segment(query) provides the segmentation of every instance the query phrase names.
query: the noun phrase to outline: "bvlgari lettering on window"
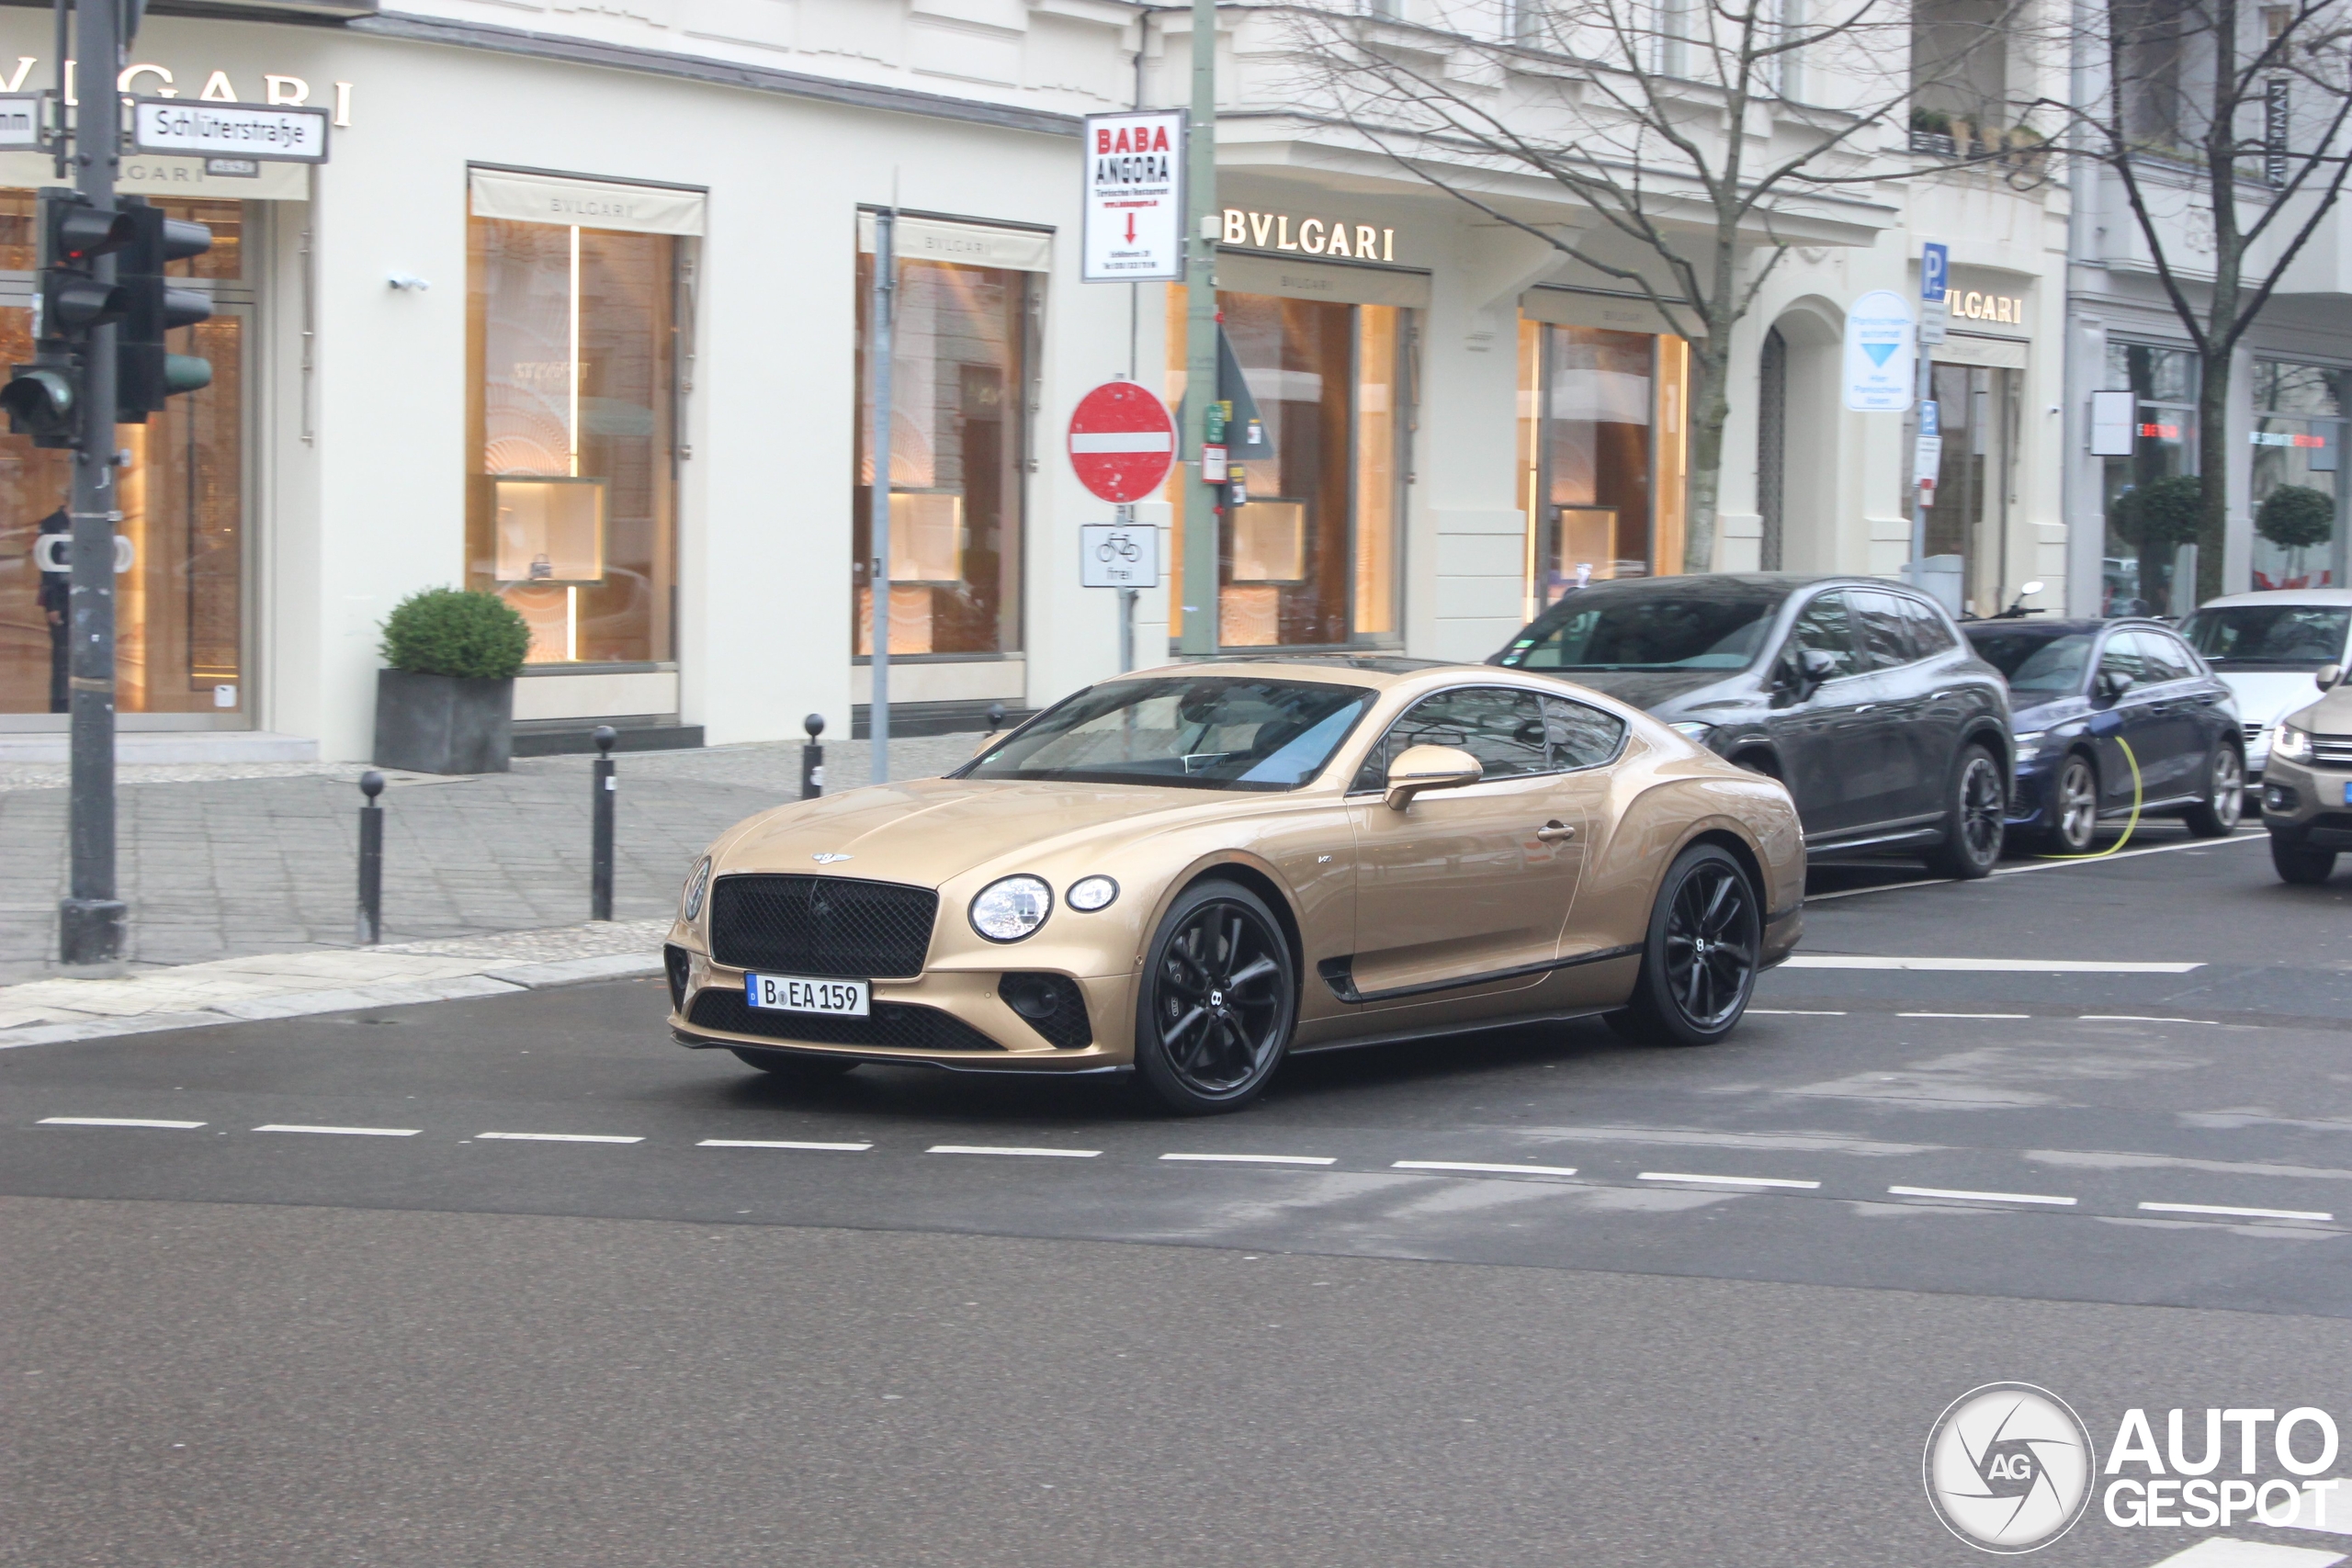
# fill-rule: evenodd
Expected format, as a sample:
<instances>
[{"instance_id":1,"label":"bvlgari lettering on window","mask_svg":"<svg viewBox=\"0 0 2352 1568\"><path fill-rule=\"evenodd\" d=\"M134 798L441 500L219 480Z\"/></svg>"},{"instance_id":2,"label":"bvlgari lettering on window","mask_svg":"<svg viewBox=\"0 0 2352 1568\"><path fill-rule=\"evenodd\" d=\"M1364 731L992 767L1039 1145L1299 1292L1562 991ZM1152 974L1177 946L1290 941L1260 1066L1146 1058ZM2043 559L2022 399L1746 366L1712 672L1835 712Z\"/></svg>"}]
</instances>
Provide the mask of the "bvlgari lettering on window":
<instances>
[{"instance_id":1,"label":"bvlgari lettering on window","mask_svg":"<svg viewBox=\"0 0 2352 1568\"><path fill-rule=\"evenodd\" d=\"M1223 209L1223 244L1233 246L1367 261L1395 262L1396 229L1355 220L1345 215L1305 216L1228 208Z\"/></svg>"},{"instance_id":2,"label":"bvlgari lettering on window","mask_svg":"<svg viewBox=\"0 0 2352 1568\"><path fill-rule=\"evenodd\" d=\"M2025 300L2020 297L2000 295L1981 291L1953 289L1948 295L1951 319L2022 327L2026 325Z\"/></svg>"},{"instance_id":3,"label":"bvlgari lettering on window","mask_svg":"<svg viewBox=\"0 0 2352 1568\"><path fill-rule=\"evenodd\" d=\"M313 85L306 78L289 73L245 73L245 84L261 83L260 96L248 96L227 70L215 68L206 71L187 71L186 80L203 79L195 97L203 102L257 104L266 107L328 107L312 102ZM170 67L152 61L128 64L118 76L118 90L127 95L169 99L184 96L183 77ZM0 93L17 93L53 75L38 57L27 56L17 59L13 72L0 71ZM333 123L337 128L350 128L354 84L348 80L331 83ZM69 58L65 62L65 105L78 107L78 62Z\"/></svg>"}]
</instances>

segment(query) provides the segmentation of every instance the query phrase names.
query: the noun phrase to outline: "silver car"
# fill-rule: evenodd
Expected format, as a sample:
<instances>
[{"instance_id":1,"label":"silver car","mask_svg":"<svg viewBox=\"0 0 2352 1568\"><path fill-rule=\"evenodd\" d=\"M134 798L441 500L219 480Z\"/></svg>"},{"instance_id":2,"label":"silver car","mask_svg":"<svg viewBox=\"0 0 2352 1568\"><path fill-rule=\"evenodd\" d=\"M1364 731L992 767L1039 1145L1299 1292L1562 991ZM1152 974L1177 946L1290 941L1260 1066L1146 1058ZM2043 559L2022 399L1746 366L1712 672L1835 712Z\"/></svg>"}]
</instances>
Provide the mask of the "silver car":
<instances>
[{"instance_id":1,"label":"silver car","mask_svg":"<svg viewBox=\"0 0 2352 1568\"><path fill-rule=\"evenodd\" d=\"M2279 719L2311 704L2313 674L2324 666L2352 664L2352 589L2304 589L2255 592L2215 598L2181 621L2179 630L2233 692L2244 730L2246 773L2251 780L2264 773Z\"/></svg>"}]
</instances>

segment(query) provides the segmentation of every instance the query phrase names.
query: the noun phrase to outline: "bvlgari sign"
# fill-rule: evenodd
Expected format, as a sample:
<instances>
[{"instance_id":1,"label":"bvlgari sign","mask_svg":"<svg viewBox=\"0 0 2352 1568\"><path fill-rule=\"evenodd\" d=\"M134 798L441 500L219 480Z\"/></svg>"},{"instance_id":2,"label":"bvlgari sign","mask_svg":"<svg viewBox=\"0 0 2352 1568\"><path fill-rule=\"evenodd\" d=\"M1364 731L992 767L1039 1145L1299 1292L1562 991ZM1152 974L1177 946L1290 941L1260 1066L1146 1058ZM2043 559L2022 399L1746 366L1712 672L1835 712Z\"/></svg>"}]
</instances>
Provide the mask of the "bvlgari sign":
<instances>
[{"instance_id":1,"label":"bvlgari sign","mask_svg":"<svg viewBox=\"0 0 2352 1568\"><path fill-rule=\"evenodd\" d=\"M140 152L277 161L322 163L327 157L328 115L323 109L168 100L134 100L132 147Z\"/></svg>"}]
</instances>

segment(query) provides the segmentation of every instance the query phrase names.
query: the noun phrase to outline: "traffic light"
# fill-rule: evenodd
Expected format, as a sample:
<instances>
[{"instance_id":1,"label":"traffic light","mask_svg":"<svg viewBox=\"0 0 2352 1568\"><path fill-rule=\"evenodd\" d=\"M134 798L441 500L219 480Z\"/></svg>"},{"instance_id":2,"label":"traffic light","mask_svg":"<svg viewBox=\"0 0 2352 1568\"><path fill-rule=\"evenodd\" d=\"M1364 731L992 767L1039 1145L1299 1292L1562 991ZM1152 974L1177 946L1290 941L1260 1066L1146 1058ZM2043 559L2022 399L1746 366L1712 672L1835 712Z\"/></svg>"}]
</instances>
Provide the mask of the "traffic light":
<instances>
[{"instance_id":1,"label":"traffic light","mask_svg":"<svg viewBox=\"0 0 2352 1568\"><path fill-rule=\"evenodd\" d=\"M198 390L210 384L213 369L205 358L166 352L166 332L209 320L212 312L209 294L170 287L164 274L167 264L208 252L213 238L205 224L169 218L138 196L120 198L131 234L118 261L118 286L125 309L116 335L118 362L117 407L119 423L144 423L150 413L163 412L170 396Z\"/></svg>"},{"instance_id":2,"label":"traffic light","mask_svg":"<svg viewBox=\"0 0 2352 1568\"><path fill-rule=\"evenodd\" d=\"M32 304L36 353L31 363L12 367L12 378L0 391L0 411L6 412L12 432L31 436L40 447L69 447L75 445L83 381L75 350L85 349L92 330L122 318L130 301L124 290L97 277L97 258L125 247L132 239L136 222L123 210L96 206L74 190L51 187L38 192L38 271Z\"/></svg>"}]
</instances>

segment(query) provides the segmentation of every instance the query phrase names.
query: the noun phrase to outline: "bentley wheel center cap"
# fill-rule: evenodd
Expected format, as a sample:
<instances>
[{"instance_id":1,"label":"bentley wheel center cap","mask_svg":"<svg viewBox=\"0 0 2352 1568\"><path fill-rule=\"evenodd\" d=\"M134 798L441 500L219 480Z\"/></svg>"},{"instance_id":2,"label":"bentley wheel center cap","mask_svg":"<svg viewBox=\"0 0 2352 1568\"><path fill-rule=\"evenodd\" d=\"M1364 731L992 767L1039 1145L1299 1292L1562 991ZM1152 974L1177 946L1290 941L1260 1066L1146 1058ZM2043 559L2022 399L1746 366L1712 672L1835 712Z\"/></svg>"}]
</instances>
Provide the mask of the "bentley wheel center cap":
<instances>
[{"instance_id":1,"label":"bentley wheel center cap","mask_svg":"<svg viewBox=\"0 0 2352 1568\"><path fill-rule=\"evenodd\" d=\"M1220 990L1212 990L1209 997L1211 1008L1222 1009L1225 1004L1224 993Z\"/></svg>"}]
</instances>

